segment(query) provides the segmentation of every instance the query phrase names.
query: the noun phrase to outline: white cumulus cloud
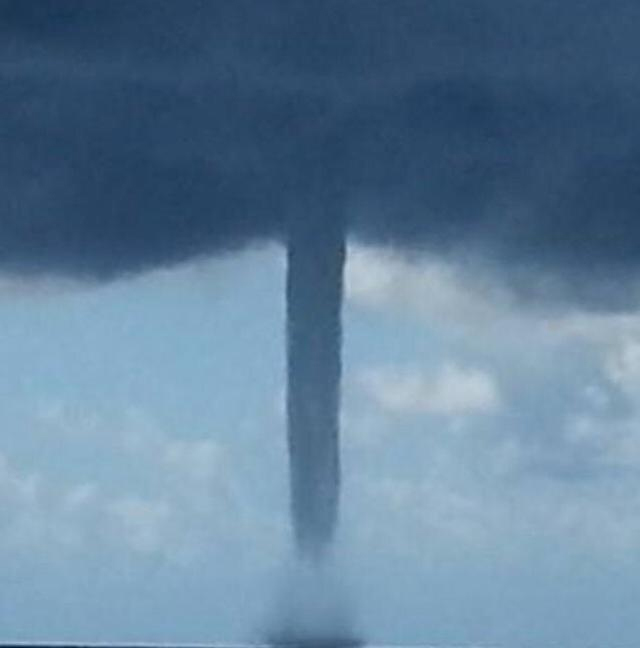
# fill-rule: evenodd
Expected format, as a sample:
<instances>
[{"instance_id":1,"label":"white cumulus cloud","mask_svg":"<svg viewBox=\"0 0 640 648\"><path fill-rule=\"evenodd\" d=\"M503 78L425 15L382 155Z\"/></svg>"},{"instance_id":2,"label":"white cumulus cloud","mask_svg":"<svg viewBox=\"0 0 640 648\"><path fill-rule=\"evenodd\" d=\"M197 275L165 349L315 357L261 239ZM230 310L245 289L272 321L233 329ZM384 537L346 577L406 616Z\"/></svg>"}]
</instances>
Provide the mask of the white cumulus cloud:
<instances>
[{"instance_id":1,"label":"white cumulus cloud","mask_svg":"<svg viewBox=\"0 0 640 648\"><path fill-rule=\"evenodd\" d=\"M477 413L490 413L497 410L500 405L499 389L493 376L487 372L476 368L459 366L453 363L446 363L433 375L429 375L417 368L378 368L368 369L362 372L359 380L364 389L380 407L387 411L395 413L449 415L463 415Z\"/></svg>"},{"instance_id":2,"label":"white cumulus cloud","mask_svg":"<svg viewBox=\"0 0 640 648\"><path fill-rule=\"evenodd\" d=\"M346 273L346 294L349 301L356 305L374 309L413 313L424 319L446 321L466 333L479 327L492 328L496 317L506 318L512 306L512 298L495 283L480 275L470 276L458 268L439 259L423 255L418 259L410 259L392 250L376 247L351 245L349 251Z\"/></svg>"}]
</instances>

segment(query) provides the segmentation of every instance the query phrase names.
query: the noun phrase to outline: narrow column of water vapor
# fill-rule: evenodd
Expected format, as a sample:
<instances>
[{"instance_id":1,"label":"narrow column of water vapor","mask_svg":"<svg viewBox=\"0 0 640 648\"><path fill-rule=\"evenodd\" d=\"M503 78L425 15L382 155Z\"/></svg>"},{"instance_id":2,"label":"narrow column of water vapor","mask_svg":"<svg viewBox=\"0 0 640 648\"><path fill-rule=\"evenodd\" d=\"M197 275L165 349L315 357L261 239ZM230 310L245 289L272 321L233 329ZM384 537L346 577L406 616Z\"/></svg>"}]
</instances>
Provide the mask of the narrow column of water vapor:
<instances>
[{"instance_id":1,"label":"narrow column of water vapor","mask_svg":"<svg viewBox=\"0 0 640 648\"><path fill-rule=\"evenodd\" d=\"M288 242L287 317L288 383L287 402L292 520L297 549L302 556L316 561L321 558L330 544L337 524L340 482L339 439L339 421L342 335L341 316L345 254L344 226L338 219L307 216L291 223Z\"/></svg>"}]
</instances>

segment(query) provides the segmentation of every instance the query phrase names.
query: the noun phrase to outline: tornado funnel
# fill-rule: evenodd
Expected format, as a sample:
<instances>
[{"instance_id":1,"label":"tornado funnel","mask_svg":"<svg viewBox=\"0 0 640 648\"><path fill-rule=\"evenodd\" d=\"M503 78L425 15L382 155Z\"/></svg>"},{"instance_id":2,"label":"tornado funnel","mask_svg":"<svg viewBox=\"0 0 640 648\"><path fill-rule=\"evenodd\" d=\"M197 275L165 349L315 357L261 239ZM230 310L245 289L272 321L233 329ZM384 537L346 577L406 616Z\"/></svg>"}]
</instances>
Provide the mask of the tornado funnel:
<instances>
[{"instance_id":1,"label":"tornado funnel","mask_svg":"<svg viewBox=\"0 0 640 648\"><path fill-rule=\"evenodd\" d=\"M317 560L325 554L334 535L338 517L340 482L339 423L342 337L341 314L345 252L344 222L338 218L309 217L292 220L289 228L287 286L287 330L288 376L287 405L292 521L297 549L303 557Z\"/></svg>"}]
</instances>

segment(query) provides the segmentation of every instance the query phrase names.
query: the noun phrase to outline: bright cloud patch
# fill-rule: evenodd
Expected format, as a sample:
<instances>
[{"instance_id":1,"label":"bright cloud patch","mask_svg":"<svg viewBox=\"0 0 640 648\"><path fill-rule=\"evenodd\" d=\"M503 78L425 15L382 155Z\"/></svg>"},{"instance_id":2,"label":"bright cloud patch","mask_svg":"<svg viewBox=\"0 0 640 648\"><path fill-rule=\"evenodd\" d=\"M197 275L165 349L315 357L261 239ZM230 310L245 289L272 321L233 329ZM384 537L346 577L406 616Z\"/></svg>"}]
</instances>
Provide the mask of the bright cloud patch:
<instances>
[{"instance_id":1,"label":"bright cloud patch","mask_svg":"<svg viewBox=\"0 0 640 648\"><path fill-rule=\"evenodd\" d=\"M510 301L504 290L477 275L472 282L457 269L437 258L423 257L412 260L390 249L352 245L349 250L346 274L346 290L348 299L357 304L378 309L389 308L411 312L430 319L448 319L452 326L467 328L490 323L495 315L497 306Z\"/></svg>"},{"instance_id":2,"label":"bright cloud patch","mask_svg":"<svg viewBox=\"0 0 640 648\"><path fill-rule=\"evenodd\" d=\"M499 390L491 374L475 368L463 367L450 363L444 365L436 374L430 375L418 369L372 369L364 371L360 377L360 381L363 387L380 407L392 413L421 414L459 415L477 413L489 413L498 409L500 402Z\"/></svg>"}]
</instances>

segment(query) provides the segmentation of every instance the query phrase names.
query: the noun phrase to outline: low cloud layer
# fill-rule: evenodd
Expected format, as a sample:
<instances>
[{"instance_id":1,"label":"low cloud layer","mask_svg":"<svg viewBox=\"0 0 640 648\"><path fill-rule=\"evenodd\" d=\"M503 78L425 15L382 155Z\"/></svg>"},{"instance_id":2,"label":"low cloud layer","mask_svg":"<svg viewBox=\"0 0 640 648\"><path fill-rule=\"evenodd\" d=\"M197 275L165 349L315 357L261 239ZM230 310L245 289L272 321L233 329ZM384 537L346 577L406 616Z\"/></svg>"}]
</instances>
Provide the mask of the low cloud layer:
<instances>
[{"instance_id":1,"label":"low cloud layer","mask_svg":"<svg viewBox=\"0 0 640 648\"><path fill-rule=\"evenodd\" d=\"M640 232L637 226L640 131L636 118L640 94L637 33L640 11L632 2L474 1L462 7L446 2L252 2L97 2L4 0L0 3L2 80L0 188L5 199L0 210L0 269L11 275L59 275L103 279L286 236L290 219L301 219L324 205L326 219L348 215L352 236L409 250L426 249L498 270L523 297L570 299L595 308L627 307L635 302Z\"/></svg>"}]
</instances>

